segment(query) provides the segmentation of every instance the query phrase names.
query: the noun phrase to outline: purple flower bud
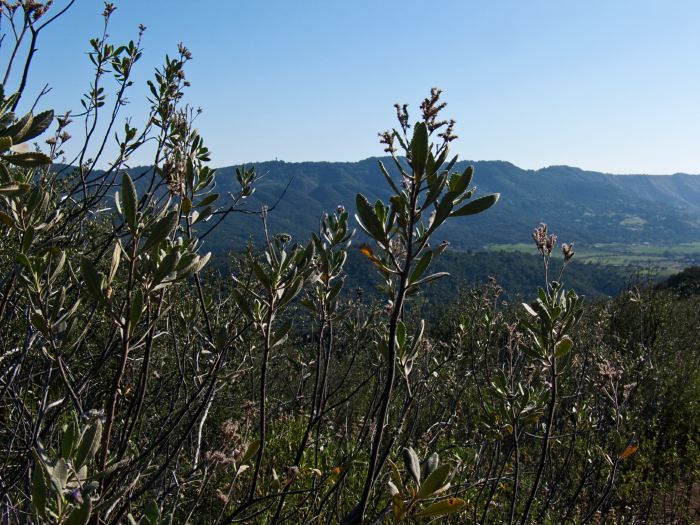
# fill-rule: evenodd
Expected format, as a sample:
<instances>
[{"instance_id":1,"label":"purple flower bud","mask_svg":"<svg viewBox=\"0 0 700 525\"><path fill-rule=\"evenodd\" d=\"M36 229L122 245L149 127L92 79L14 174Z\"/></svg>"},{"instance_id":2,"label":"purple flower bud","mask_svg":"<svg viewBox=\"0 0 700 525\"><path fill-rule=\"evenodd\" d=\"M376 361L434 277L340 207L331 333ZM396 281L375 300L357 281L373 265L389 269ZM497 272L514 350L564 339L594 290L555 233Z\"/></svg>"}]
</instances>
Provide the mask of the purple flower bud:
<instances>
[{"instance_id":1,"label":"purple flower bud","mask_svg":"<svg viewBox=\"0 0 700 525\"><path fill-rule=\"evenodd\" d=\"M67 499L72 503L78 505L82 505L83 501L83 497L81 492L80 489L76 489L69 491L67 494Z\"/></svg>"}]
</instances>

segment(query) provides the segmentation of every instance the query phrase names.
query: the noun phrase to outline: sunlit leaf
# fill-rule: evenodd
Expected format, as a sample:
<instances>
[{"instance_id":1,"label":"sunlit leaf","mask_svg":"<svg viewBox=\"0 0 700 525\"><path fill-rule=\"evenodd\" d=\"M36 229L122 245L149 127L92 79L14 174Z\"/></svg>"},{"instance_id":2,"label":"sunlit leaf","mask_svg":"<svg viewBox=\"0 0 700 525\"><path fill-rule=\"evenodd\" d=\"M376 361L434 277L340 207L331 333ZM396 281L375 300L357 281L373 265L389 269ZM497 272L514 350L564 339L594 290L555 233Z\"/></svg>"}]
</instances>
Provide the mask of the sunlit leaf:
<instances>
[{"instance_id":1,"label":"sunlit leaf","mask_svg":"<svg viewBox=\"0 0 700 525\"><path fill-rule=\"evenodd\" d=\"M420 498L425 498L444 489L445 486L450 473L450 466L446 464L436 468L426 479L419 488L417 495Z\"/></svg>"},{"instance_id":2,"label":"sunlit leaf","mask_svg":"<svg viewBox=\"0 0 700 525\"><path fill-rule=\"evenodd\" d=\"M409 473L413 478L418 486L421 481L420 468L420 462L418 457L416 453L412 447L405 447L402 452L405 466Z\"/></svg>"},{"instance_id":3,"label":"sunlit leaf","mask_svg":"<svg viewBox=\"0 0 700 525\"><path fill-rule=\"evenodd\" d=\"M619 459L625 459L631 456L636 453L639 447L639 443L635 438L631 438L625 448L619 456Z\"/></svg>"},{"instance_id":4,"label":"sunlit leaf","mask_svg":"<svg viewBox=\"0 0 700 525\"><path fill-rule=\"evenodd\" d=\"M142 252L146 252L158 245L162 242L174 231L178 224L179 218L177 211L173 210L154 224L146 241L143 245L141 249Z\"/></svg>"},{"instance_id":5,"label":"sunlit leaf","mask_svg":"<svg viewBox=\"0 0 700 525\"><path fill-rule=\"evenodd\" d=\"M496 203L500 197L500 193L495 193L497 194L488 195L471 201L457 210L452 211L450 216L455 217L472 215L480 213L486 210Z\"/></svg>"},{"instance_id":6,"label":"sunlit leaf","mask_svg":"<svg viewBox=\"0 0 700 525\"><path fill-rule=\"evenodd\" d=\"M427 126L425 122L417 122L414 127L414 131L410 146L411 156L411 162L416 179L419 180L424 176L429 150L429 134Z\"/></svg>"},{"instance_id":7,"label":"sunlit leaf","mask_svg":"<svg viewBox=\"0 0 700 525\"><path fill-rule=\"evenodd\" d=\"M99 447L102 434L102 423L100 419L95 419L86 430L83 435L74 458L74 468L79 469L93 458Z\"/></svg>"},{"instance_id":8,"label":"sunlit leaf","mask_svg":"<svg viewBox=\"0 0 700 525\"><path fill-rule=\"evenodd\" d=\"M45 519L47 518L46 511L46 506L48 491L43 467L39 462L38 456L37 454L35 465L32 474L32 503L38 514Z\"/></svg>"},{"instance_id":9,"label":"sunlit leaf","mask_svg":"<svg viewBox=\"0 0 700 525\"><path fill-rule=\"evenodd\" d=\"M125 171L122 177L121 208L126 222L131 230L134 231L136 227L136 220L138 203L136 189L131 178Z\"/></svg>"},{"instance_id":10,"label":"sunlit leaf","mask_svg":"<svg viewBox=\"0 0 700 525\"><path fill-rule=\"evenodd\" d=\"M256 454L260 447L260 440L253 440L249 445L241 459L241 463L245 463L249 460Z\"/></svg>"},{"instance_id":11,"label":"sunlit leaf","mask_svg":"<svg viewBox=\"0 0 700 525\"><path fill-rule=\"evenodd\" d=\"M65 521L65 525L86 525L89 521L92 510L92 500L88 497L84 497L81 505L73 510L69 515L67 520Z\"/></svg>"},{"instance_id":12,"label":"sunlit leaf","mask_svg":"<svg viewBox=\"0 0 700 525\"><path fill-rule=\"evenodd\" d=\"M423 509L416 514L417 517L429 517L433 518L450 514L460 511L465 505L465 501L459 498L448 498L435 503Z\"/></svg>"},{"instance_id":13,"label":"sunlit leaf","mask_svg":"<svg viewBox=\"0 0 700 525\"><path fill-rule=\"evenodd\" d=\"M26 168L31 168L48 165L52 164L51 158L44 154L39 152L28 152L24 153L18 153L11 155L0 155L0 157L7 162L16 166Z\"/></svg>"},{"instance_id":14,"label":"sunlit leaf","mask_svg":"<svg viewBox=\"0 0 700 525\"><path fill-rule=\"evenodd\" d=\"M567 355L573 347L573 340L568 336L564 336L561 340L556 343L554 351L554 355L558 358Z\"/></svg>"}]
</instances>

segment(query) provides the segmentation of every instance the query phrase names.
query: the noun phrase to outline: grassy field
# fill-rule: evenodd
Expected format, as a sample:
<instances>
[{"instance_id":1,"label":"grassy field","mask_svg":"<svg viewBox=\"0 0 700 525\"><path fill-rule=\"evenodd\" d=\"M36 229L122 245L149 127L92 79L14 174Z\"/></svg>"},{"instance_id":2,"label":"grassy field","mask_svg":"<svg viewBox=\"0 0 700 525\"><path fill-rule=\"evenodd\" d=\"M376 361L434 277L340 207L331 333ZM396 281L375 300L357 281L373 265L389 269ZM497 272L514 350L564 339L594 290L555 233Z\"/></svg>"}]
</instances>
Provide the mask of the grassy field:
<instances>
[{"instance_id":1,"label":"grassy field","mask_svg":"<svg viewBox=\"0 0 700 525\"><path fill-rule=\"evenodd\" d=\"M586 262L593 262L615 266L631 266L652 269L661 276L675 273L689 266L700 265L700 242L694 242L671 245L632 244L615 243L611 244L575 245L576 259ZM517 243L513 244L493 244L485 246L488 251L511 251L533 253L534 249L532 243Z\"/></svg>"}]
</instances>

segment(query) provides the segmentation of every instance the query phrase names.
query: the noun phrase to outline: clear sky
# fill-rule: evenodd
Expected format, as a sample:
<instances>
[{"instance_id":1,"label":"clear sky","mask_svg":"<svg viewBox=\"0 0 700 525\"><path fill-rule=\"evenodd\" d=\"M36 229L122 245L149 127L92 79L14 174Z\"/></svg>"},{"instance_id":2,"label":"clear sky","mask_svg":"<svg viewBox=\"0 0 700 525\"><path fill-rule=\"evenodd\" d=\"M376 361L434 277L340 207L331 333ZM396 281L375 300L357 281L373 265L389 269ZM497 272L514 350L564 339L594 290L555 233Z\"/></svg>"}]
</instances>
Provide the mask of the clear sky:
<instances>
[{"instance_id":1,"label":"clear sky","mask_svg":"<svg viewBox=\"0 0 700 525\"><path fill-rule=\"evenodd\" d=\"M466 160L506 160L527 169L562 164L615 173L700 173L700 3L696 0L481 0L443 0L436 2L409 0L189 0L124 0L116 2L111 35L117 40L134 36L139 22L147 26L144 54L128 108L137 123L146 94L145 81L167 51L173 54L182 40L195 56L186 73L192 83L187 100L205 110L197 123L212 151L214 166L278 158L287 161L318 160L352 161L383 154L376 133L394 125L393 102L408 102L415 111L432 86L443 88L449 116L457 120L455 150ZM102 1L78 0L69 14L44 34L31 80L34 86L48 81L55 89L41 102L58 110L78 107L80 90L89 80L88 38L100 32Z\"/></svg>"}]
</instances>

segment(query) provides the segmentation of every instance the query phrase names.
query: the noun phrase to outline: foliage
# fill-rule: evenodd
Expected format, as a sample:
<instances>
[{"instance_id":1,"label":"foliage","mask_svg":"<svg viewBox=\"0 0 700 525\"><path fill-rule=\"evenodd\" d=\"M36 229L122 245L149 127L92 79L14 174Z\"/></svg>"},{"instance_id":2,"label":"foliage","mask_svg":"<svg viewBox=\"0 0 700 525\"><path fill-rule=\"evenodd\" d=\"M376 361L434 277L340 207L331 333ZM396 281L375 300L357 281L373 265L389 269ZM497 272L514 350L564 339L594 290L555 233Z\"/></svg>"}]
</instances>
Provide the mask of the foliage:
<instances>
[{"instance_id":1,"label":"foliage","mask_svg":"<svg viewBox=\"0 0 700 525\"><path fill-rule=\"evenodd\" d=\"M41 24L58 20L62 12L50 4L3 2L2 17L17 30L13 58L24 49L21 34L31 40L18 86L0 96L0 495L0 514L5 523L304 523L308 522L487 523L690 522L698 484L700 369L694 349L699 308L696 295L680 298L652 288L632 287L617 298L586 303L563 283L573 252L572 244L562 245L562 264L552 264L556 239L543 224L532 235L539 255L541 287L525 305L506 304L497 280L459 294L426 323L424 297L432 282L450 282L441 265L448 244L435 241L438 230L465 215L475 220L498 200L498 195L477 195L472 183L473 169L448 156L455 122L441 120L444 104L437 89L421 104L421 119L410 125L406 106L397 106L398 128L380 135L394 167L377 166L391 192L386 200L357 195L355 221L342 205L319 219L317 230L304 242L270 230L275 205L255 211L264 243L232 261L230 273L217 275L201 245L211 232L244 214L258 180L256 168L243 167L230 177L236 191L217 191L222 174L209 167L209 152L194 125L197 113L183 103L190 52L181 44L148 84L150 109L143 129L118 125L132 84L132 68L141 57L140 37L124 45L110 43L107 28L115 7L106 3L102 36L91 40L89 56L96 76L84 97L80 137L70 138L71 115L56 117L52 111L17 113ZM348 284L349 252L358 236L362 272L377 274L381 290L375 297L359 296ZM154 154L151 167L130 169L128 158L143 147ZM118 128L116 157L107 161L104 145ZM27 141L46 137L47 149L28 150ZM79 142L74 158L64 159L71 141Z\"/></svg>"},{"instance_id":2,"label":"foliage","mask_svg":"<svg viewBox=\"0 0 700 525\"><path fill-rule=\"evenodd\" d=\"M669 289L683 296L697 295L698 291L700 291L700 267L696 266L692 266L687 268L680 272L671 276L658 286Z\"/></svg>"}]
</instances>

